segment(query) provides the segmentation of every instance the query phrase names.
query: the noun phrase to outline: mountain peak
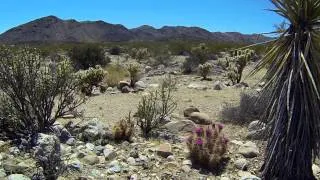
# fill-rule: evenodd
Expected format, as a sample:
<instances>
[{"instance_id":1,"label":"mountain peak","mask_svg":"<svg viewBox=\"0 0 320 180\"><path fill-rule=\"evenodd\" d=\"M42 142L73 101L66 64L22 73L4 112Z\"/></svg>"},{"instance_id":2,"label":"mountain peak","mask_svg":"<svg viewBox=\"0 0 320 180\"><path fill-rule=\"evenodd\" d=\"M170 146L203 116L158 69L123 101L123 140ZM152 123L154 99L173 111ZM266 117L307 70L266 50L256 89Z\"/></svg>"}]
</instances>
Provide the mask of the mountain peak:
<instances>
[{"instance_id":1,"label":"mountain peak","mask_svg":"<svg viewBox=\"0 0 320 180\"><path fill-rule=\"evenodd\" d=\"M240 33L214 33L198 27L172 26L163 26L162 28L158 29L148 25L144 25L130 30L120 24L112 24L102 21L85 21L79 22L75 20L63 20L55 16L50 15L27 23L11 29L0 35L0 43L5 43L14 44L18 43L39 42L107 42L130 41L134 40L138 41L147 40L145 41L166 40L174 40L172 39L187 40L216 41L223 42L251 43L255 43L257 40L256 36L250 35L244 35ZM266 37L259 39L261 43Z\"/></svg>"}]
</instances>

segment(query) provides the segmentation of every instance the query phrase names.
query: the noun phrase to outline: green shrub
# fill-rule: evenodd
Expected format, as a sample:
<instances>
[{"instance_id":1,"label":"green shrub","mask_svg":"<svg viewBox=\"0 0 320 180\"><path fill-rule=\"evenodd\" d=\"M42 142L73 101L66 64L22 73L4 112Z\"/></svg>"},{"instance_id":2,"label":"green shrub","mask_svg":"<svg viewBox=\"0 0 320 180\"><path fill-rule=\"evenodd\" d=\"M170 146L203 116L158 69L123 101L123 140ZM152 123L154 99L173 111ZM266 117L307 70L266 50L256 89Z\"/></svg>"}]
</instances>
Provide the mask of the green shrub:
<instances>
[{"instance_id":1,"label":"green shrub","mask_svg":"<svg viewBox=\"0 0 320 180\"><path fill-rule=\"evenodd\" d=\"M130 79L130 83L131 87L134 87L135 83L139 80L139 73L141 72L141 68L140 64L136 63L129 63L126 68L129 73Z\"/></svg>"},{"instance_id":2,"label":"green shrub","mask_svg":"<svg viewBox=\"0 0 320 180\"><path fill-rule=\"evenodd\" d=\"M133 48L130 53L130 54L132 58L137 60L140 63L142 63L143 60L148 60L146 59L150 58L151 54L147 48L138 48L140 49Z\"/></svg>"},{"instance_id":3,"label":"green shrub","mask_svg":"<svg viewBox=\"0 0 320 180\"><path fill-rule=\"evenodd\" d=\"M213 171L217 171L221 168L225 153L227 152L227 146L228 140L222 132L223 126L222 124L214 124L207 127L202 127L196 128L192 135L191 134L187 140L187 146L189 150L189 157L194 165Z\"/></svg>"},{"instance_id":4,"label":"green shrub","mask_svg":"<svg viewBox=\"0 0 320 180\"><path fill-rule=\"evenodd\" d=\"M209 50L206 44L205 43L201 43L197 46L192 48L191 51L192 56L196 58L199 64L203 64L208 60Z\"/></svg>"},{"instance_id":5,"label":"green shrub","mask_svg":"<svg viewBox=\"0 0 320 180\"><path fill-rule=\"evenodd\" d=\"M90 67L94 67L97 65L105 66L106 65L111 61L109 57L106 57L102 48L96 45L79 45L77 46L76 46L69 51L69 55L73 64L73 65L77 70L82 69L87 69Z\"/></svg>"},{"instance_id":6,"label":"green shrub","mask_svg":"<svg viewBox=\"0 0 320 180\"><path fill-rule=\"evenodd\" d=\"M121 53L121 48L117 46L115 46L109 49L109 53L112 55L120 55Z\"/></svg>"},{"instance_id":7,"label":"green shrub","mask_svg":"<svg viewBox=\"0 0 320 180\"><path fill-rule=\"evenodd\" d=\"M137 119L137 124L143 132L143 136L147 138L150 137L150 133L154 130L158 128L163 125L165 118L169 116L173 112L177 106L175 99L174 101L173 91L175 88L176 82L169 76L161 82L159 89L154 91L149 92L149 94L142 97L138 105L137 112L135 116Z\"/></svg>"},{"instance_id":8,"label":"green shrub","mask_svg":"<svg viewBox=\"0 0 320 180\"><path fill-rule=\"evenodd\" d=\"M98 65L94 68L91 67L87 70L81 70L77 73L79 78L80 88L81 92L87 95L91 95L91 93L93 89L94 85L95 87L99 87L103 85L100 83L102 83L106 75L106 72L101 68L102 67Z\"/></svg>"},{"instance_id":9,"label":"green shrub","mask_svg":"<svg viewBox=\"0 0 320 180\"><path fill-rule=\"evenodd\" d=\"M212 70L213 68L212 64L208 63L203 64L199 65L199 74L202 76L203 80L207 80L207 77Z\"/></svg>"},{"instance_id":10,"label":"green shrub","mask_svg":"<svg viewBox=\"0 0 320 180\"><path fill-rule=\"evenodd\" d=\"M185 58L187 59L183 62L182 67L182 72L185 74L189 74L195 71L196 68L199 64L199 60L197 58L190 56L192 57Z\"/></svg>"},{"instance_id":11,"label":"green shrub","mask_svg":"<svg viewBox=\"0 0 320 180\"><path fill-rule=\"evenodd\" d=\"M133 136L134 132L134 124L135 126L133 119L132 121L131 113L129 113L129 115L124 119L123 119L116 123L116 124L113 128L113 135L115 140L118 141L131 141L131 137Z\"/></svg>"},{"instance_id":12,"label":"green shrub","mask_svg":"<svg viewBox=\"0 0 320 180\"><path fill-rule=\"evenodd\" d=\"M71 64L65 60L50 66L46 64L44 58L40 56L37 50L25 48L18 48L14 50L4 47L0 47L0 92L1 97L0 116L1 132L11 138L15 138L23 136L25 138L29 137L37 133L50 131L50 127L55 123L56 119L63 116L68 113L72 112L76 108L83 103L83 99L78 93L78 83Z\"/></svg>"},{"instance_id":13,"label":"green shrub","mask_svg":"<svg viewBox=\"0 0 320 180\"><path fill-rule=\"evenodd\" d=\"M108 73L108 75L105 80L106 80L105 83L110 87L116 87L120 81L126 79L124 78L129 77L129 75L126 69L126 68L123 67L119 65L109 65L106 69L106 70Z\"/></svg>"}]
</instances>

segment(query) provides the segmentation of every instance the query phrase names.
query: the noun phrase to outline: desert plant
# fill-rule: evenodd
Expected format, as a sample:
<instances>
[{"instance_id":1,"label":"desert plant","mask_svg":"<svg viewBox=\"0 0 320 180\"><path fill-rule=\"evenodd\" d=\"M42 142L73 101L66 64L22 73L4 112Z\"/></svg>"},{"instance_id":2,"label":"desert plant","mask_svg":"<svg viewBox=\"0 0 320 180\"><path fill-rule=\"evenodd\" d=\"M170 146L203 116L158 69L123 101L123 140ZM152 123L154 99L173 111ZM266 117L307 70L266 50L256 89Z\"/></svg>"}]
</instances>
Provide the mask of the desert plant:
<instances>
[{"instance_id":1,"label":"desert plant","mask_svg":"<svg viewBox=\"0 0 320 180\"><path fill-rule=\"evenodd\" d=\"M206 44L205 43L201 43L197 46L192 48L191 51L192 56L197 59L198 63L200 64L204 64L208 60L208 56L209 50Z\"/></svg>"},{"instance_id":2,"label":"desert plant","mask_svg":"<svg viewBox=\"0 0 320 180\"><path fill-rule=\"evenodd\" d=\"M148 49L146 48L140 48L138 49L134 48L132 49L130 54L132 58L137 60L140 63L144 60L148 59L151 55Z\"/></svg>"},{"instance_id":3,"label":"desert plant","mask_svg":"<svg viewBox=\"0 0 320 180\"><path fill-rule=\"evenodd\" d=\"M117 46L115 46L109 49L109 53L112 55L120 55L121 51L121 48Z\"/></svg>"},{"instance_id":4,"label":"desert plant","mask_svg":"<svg viewBox=\"0 0 320 180\"><path fill-rule=\"evenodd\" d=\"M193 134L189 136L186 143L189 150L189 157L194 165L213 171L219 170L224 159L224 156L227 151L227 147L228 139L224 135L222 131L224 126L221 124L213 124L206 127L199 127L194 130Z\"/></svg>"},{"instance_id":5,"label":"desert plant","mask_svg":"<svg viewBox=\"0 0 320 180\"><path fill-rule=\"evenodd\" d=\"M124 78L129 76L129 74L126 69L127 68L120 66L122 65L111 65L111 64L106 67L106 70L108 73L107 77L105 79L105 83L110 87L116 87L120 81L124 79Z\"/></svg>"},{"instance_id":6,"label":"desert plant","mask_svg":"<svg viewBox=\"0 0 320 180\"><path fill-rule=\"evenodd\" d=\"M135 124L133 120L132 121L131 111L125 119L121 119L113 128L113 135L115 140L118 141L130 141L132 136L133 136L134 132L134 126Z\"/></svg>"},{"instance_id":7,"label":"desert plant","mask_svg":"<svg viewBox=\"0 0 320 180\"><path fill-rule=\"evenodd\" d=\"M176 81L171 78L171 76L167 76L162 82L158 90L152 91L146 95L142 96L141 100L138 105L137 111L135 115L137 119L137 124L143 132L144 137L148 138L153 130L157 129L166 122L164 121L166 117L170 116L170 114L174 111L177 106L177 104L174 99L173 92L175 88Z\"/></svg>"},{"instance_id":8,"label":"desert plant","mask_svg":"<svg viewBox=\"0 0 320 180\"><path fill-rule=\"evenodd\" d=\"M78 94L78 83L74 74L70 62L65 60L56 64L50 68L48 65L41 63L45 61L39 54L37 50L25 48L18 48L14 50L2 46L0 52L0 89L2 97L1 100L4 104L0 105L0 120L4 122L0 124L6 124L5 129L0 129L12 138L20 137L22 136L26 138L40 132L47 132L57 119L72 111L83 103L83 99Z\"/></svg>"},{"instance_id":9,"label":"desert plant","mask_svg":"<svg viewBox=\"0 0 320 180\"><path fill-rule=\"evenodd\" d=\"M319 156L320 138L320 94L320 78L319 53L320 49L319 45L320 9L320 0L271 0L276 8L274 12L285 18L289 25L284 31L280 33L277 39L273 41L265 56L255 69L254 73L268 65L268 70L265 76L266 85L262 91L269 93L269 101L263 121L269 124L270 132L266 151L264 164L262 167L262 179L296 179L315 180L312 169L313 160L313 156Z\"/></svg>"},{"instance_id":10,"label":"desert plant","mask_svg":"<svg viewBox=\"0 0 320 180\"><path fill-rule=\"evenodd\" d=\"M231 57L226 57L227 67L227 76L230 81L234 84L240 83L242 78L242 75L243 71L247 64L252 58L254 54L254 51L249 49L245 49L247 50L238 50L233 52L233 56Z\"/></svg>"},{"instance_id":11,"label":"desert plant","mask_svg":"<svg viewBox=\"0 0 320 180\"><path fill-rule=\"evenodd\" d=\"M198 59L192 56L191 57L187 57L183 63L182 66L182 72L186 74L190 74L190 73L194 72L194 71L199 64L199 63Z\"/></svg>"},{"instance_id":12,"label":"desert plant","mask_svg":"<svg viewBox=\"0 0 320 180\"><path fill-rule=\"evenodd\" d=\"M204 63L206 64L200 64L198 70L199 70L199 74L202 76L203 80L207 80L207 77L211 71L213 67L212 64L208 63Z\"/></svg>"},{"instance_id":13,"label":"desert plant","mask_svg":"<svg viewBox=\"0 0 320 180\"><path fill-rule=\"evenodd\" d=\"M103 88L102 84L101 84L106 76L107 76L107 72L102 69L101 66L98 65L94 68L90 67L89 69L85 70L81 70L77 73L79 80L79 85L81 92L85 94L86 95L91 95L92 91L94 86L97 87Z\"/></svg>"},{"instance_id":14,"label":"desert plant","mask_svg":"<svg viewBox=\"0 0 320 180\"><path fill-rule=\"evenodd\" d=\"M136 63L129 63L126 68L129 73L130 77L130 86L133 87L134 87L135 83L139 80L139 74L141 70L140 64Z\"/></svg>"},{"instance_id":15,"label":"desert plant","mask_svg":"<svg viewBox=\"0 0 320 180\"><path fill-rule=\"evenodd\" d=\"M110 58L105 56L104 51L102 48L96 45L79 45L77 46L76 46L69 51L69 55L75 69L79 70L80 69L87 69L90 67L94 67L97 65L105 66L106 65L111 61Z\"/></svg>"}]
</instances>

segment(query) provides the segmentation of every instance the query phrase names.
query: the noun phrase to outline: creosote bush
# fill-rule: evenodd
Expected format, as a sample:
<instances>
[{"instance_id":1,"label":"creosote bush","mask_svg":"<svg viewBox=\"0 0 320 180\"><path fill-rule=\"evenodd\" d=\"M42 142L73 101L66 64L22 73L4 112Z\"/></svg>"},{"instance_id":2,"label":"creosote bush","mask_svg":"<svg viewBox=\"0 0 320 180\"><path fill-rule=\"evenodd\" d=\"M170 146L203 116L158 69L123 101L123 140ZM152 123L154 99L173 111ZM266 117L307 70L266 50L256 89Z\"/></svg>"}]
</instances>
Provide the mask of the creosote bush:
<instances>
[{"instance_id":1,"label":"creosote bush","mask_svg":"<svg viewBox=\"0 0 320 180\"><path fill-rule=\"evenodd\" d=\"M118 141L131 141L131 137L133 136L134 132L134 126L135 124L133 120L132 121L131 111L125 119L121 119L113 128L113 135L115 140Z\"/></svg>"},{"instance_id":2,"label":"creosote bush","mask_svg":"<svg viewBox=\"0 0 320 180\"><path fill-rule=\"evenodd\" d=\"M106 65L111 62L110 58L105 56L104 51L102 48L97 45L94 45L89 44L85 45L79 45L74 47L69 51L69 55L73 64L74 68L78 70L81 69L87 69L90 67L94 67L97 65L105 66Z\"/></svg>"},{"instance_id":3,"label":"creosote bush","mask_svg":"<svg viewBox=\"0 0 320 180\"><path fill-rule=\"evenodd\" d=\"M170 116L175 109L176 109L177 105L176 101L174 99L173 92L175 89L176 82L171 76L167 76L161 83L159 89L150 92L146 95L142 96L142 97L138 105L137 111L135 115L137 119L137 124L142 131L144 137L148 138L153 130L157 129L164 124L165 118Z\"/></svg>"},{"instance_id":4,"label":"creosote bush","mask_svg":"<svg viewBox=\"0 0 320 180\"><path fill-rule=\"evenodd\" d=\"M0 118L1 130L0 137L15 138L22 137L27 138L41 132L46 132L50 131L50 127L55 123L56 119L74 111L77 107L83 103L83 99L78 93L78 82L72 68L71 64L66 60L54 64L50 66L45 64L44 58L40 56L37 50L25 48L20 48L13 50L3 46L0 49L0 99L1 103L0 110Z\"/></svg>"},{"instance_id":5,"label":"creosote bush","mask_svg":"<svg viewBox=\"0 0 320 180\"><path fill-rule=\"evenodd\" d=\"M203 80L207 80L208 79L207 77L212 70L213 68L212 64L208 63L204 63L204 64L199 65L199 69L198 67L199 73L203 79Z\"/></svg>"},{"instance_id":6,"label":"creosote bush","mask_svg":"<svg viewBox=\"0 0 320 180\"><path fill-rule=\"evenodd\" d=\"M197 68L199 64L203 64L207 62L208 58L208 52L209 54L208 47L203 43L202 43L197 46L192 48L190 57L186 58L186 59L182 66L182 70L185 74L189 74L193 72Z\"/></svg>"},{"instance_id":7,"label":"creosote bush","mask_svg":"<svg viewBox=\"0 0 320 180\"><path fill-rule=\"evenodd\" d=\"M130 86L133 87L134 87L135 83L139 80L139 73L141 72L141 68L140 64L136 63L130 63L128 64L127 64L126 68L129 73L130 77Z\"/></svg>"},{"instance_id":8,"label":"creosote bush","mask_svg":"<svg viewBox=\"0 0 320 180\"><path fill-rule=\"evenodd\" d=\"M81 70L77 73L79 78L80 88L81 92L85 94L86 95L91 95L94 85L95 87L99 87L102 92L104 90L104 86L101 84L106 76L107 76L107 72L102 69L101 66L98 65L94 68L90 67L89 69L85 70Z\"/></svg>"},{"instance_id":9,"label":"creosote bush","mask_svg":"<svg viewBox=\"0 0 320 180\"><path fill-rule=\"evenodd\" d=\"M146 60L151 57L151 54L147 48L138 48L140 49L133 48L130 53L130 54L132 58L137 60L140 63L142 63L143 60Z\"/></svg>"},{"instance_id":10,"label":"creosote bush","mask_svg":"<svg viewBox=\"0 0 320 180\"><path fill-rule=\"evenodd\" d=\"M225 157L224 156L227 151L227 145L229 140L225 137L222 131L224 126L221 124L213 124L206 127L199 127L194 130L193 134L189 136L186 143L189 150L189 157L194 165L213 171L217 171L221 168L223 161Z\"/></svg>"}]
</instances>

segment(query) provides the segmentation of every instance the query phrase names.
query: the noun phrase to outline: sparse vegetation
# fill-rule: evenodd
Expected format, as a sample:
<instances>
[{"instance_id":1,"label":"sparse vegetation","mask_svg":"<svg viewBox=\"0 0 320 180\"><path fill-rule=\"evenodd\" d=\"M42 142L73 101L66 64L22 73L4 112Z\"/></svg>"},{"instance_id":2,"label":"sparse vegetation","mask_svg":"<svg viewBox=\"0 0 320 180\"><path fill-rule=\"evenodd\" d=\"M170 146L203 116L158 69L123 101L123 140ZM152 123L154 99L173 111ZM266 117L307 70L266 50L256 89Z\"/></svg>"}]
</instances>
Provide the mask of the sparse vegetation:
<instances>
[{"instance_id":1,"label":"sparse vegetation","mask_svg":"<svg viewBox=\"0 0 320 180\"><path fill-rule=\"evenodd\" d=\"M222 131L224 126L221 124L214 124L207 127L200 127L196 128L192 135L187 139L187 146L190 152L189 156L193 164L212 171L217 172L222 166L223 161L225 157L224 156L227 151L227 145L229 140L225 136Z\"/></svg>"},{"instance_id":2,"label":"sparse vegetation","mask_svg":"<svg viewBox=\"0 0 320 180\"><path fill-rule=\"evenodd\" d=\"M134 126L135 124L133 120L132 119L131 112L129 112L128 116L124 119L120 120L113 128L113 135L115 140L118 141L131 141L131 137L133 136L134 132Z\"/></svg>"},{"instance_id":3,"label":"sparse vegetation","mask_svg":"<svg viewBox=\"0 0 320 180\"><path fill-rule=\"evenodd\" d=\"M198 70L199 68L199 73L203 80L207 80L208 79L207 77L212 70L213 66L213 65L209 63L204 63L206 64L200 64Z\"/></svg>"},{"instance_id":4,"label":"sparse vegetation","mask_svg":"<svg viewBox=\"0 0 320 180\"><path fill-rule=\"evenodd\" d=\"M146 48L138 48L140 49L133 48L130 53L130 54L132 58L137 60L140 63L142 63L142 61L147 60L149 58L150 58L151 55L148 49Z\"/></svg>"},{"instance_id":5,"label":"sparse vegetation","mask_svg":"<svg viewBox=\"0 0 320 180\"><path fill-rule=\"evenodd\" d=\"M136 63L131 63L127 64L127 68L126 66L128 73L129 71L130 79L130 86L133 87L134 87L135 83L139 80L139 74L141 71L141 69L140 64Z\"/></svg>"},{"instance_id":6,"label":"sparse vegetation","mask_svg":"<svg viewBox=\"0 0 320 180\"><path fill-rule=\"evenodd\" d=\"M69 55L73 64L74 68L78 70L81 69L85 70L91 67L95 67L97 65L105 66L106 65L110 62L110 58L105 56L103 49L99 46L97 45L87 44L85 45L81 45L75 46L69 51Z\"/></svg>"},{"instance_id":7,"label":"sparse vegetation","mask_svg":"<svg viewBox=\"0 0 320 180\"><path fill-rule=\"evenodd\" d=\"M93 66L86 70L81 70L77 73L79 78L80 88L81 92L88 96L91 95L94 86L95 87L99 87L101 91L101 86L102 88L102 92L104 87L102 84L102 83L104 79L107 75L107 71L106 73L101 67L101 66L98 65L93 68Z\"/></svg>"},{"instance_id":8,"label":"sparse vegetation","mask_svg":"<svg viewBox=\"0 0 320 180\"><path fill-rule=\"evenodd\" d=\"M137 113L135 115L137 118L137 125L141 128L144 137L148 138L153 130L157 129L164 124L164 119L169 116L173 112L177 105L172 93L175 87L176 82L169 76L162 81L161 85L158 90L152 91L146 95L142 97L137 109Z\"/></svg>"},{"instance_id":9,"label":"sparse vegetation","mask_svg":"<svg viewBox=\"0 0 320 180\"><path fill-rule=\"evenodd\" d=\"M1 134L10 138L23 137L27 138L37 133L50 131L50 127L53 125L57 118L61 117L70 112L82 104L83 100L78 94L78 83L74 74L70 63L66 60L58 63L50 67L42 63L43 59L36 50L25 48L21 48L14 50L5 47L1 47L0 54L0 81L1 99L0 114Z\"/></svg>"},{"instance_id":10,"label":"sparse vegetation","mask_svg":"<svg viewBox=\"0 0 320 180\"><path fill-rule=\"evenodd\" d=\"M125 68L120 65L111 65L111 64L106 67L106 70L108 73L107 77L105 79L105 83L110 87L116 87L120 81L126 78L127 77L129 77L129 73L127 72L126 68Z\"/></svg>"}]
</instances>

